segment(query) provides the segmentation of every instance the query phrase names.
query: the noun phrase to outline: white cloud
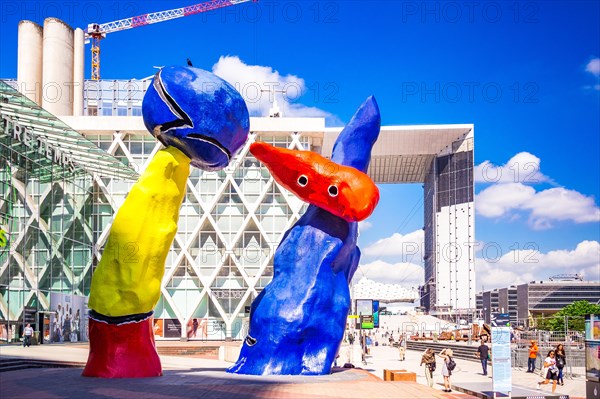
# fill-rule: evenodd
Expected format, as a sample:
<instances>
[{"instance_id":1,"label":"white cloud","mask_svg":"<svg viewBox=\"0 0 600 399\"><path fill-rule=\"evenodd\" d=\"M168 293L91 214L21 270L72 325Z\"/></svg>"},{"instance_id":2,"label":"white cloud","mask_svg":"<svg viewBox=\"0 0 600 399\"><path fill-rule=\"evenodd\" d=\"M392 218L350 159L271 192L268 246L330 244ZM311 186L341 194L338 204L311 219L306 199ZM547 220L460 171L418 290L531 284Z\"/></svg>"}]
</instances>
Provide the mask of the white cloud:
<instances>
[{"instance_id":1,"label":"white cloud","mask_svg":"<svg viewBox=\"0 0 600 399\"><path fill-rule=\"evenodd\" d=\"M482 183L536 183L551 182L551 180L540 172L540 159L531 153L525 152L520 152L511 158L506 164L499 166L495 165L487 160L480 164L475 166L475 182Z\"/></svg>"},{"instance_id":2,"label":"white cloud","mask_svg":"<svg viewBox=\"0 0 600 399\"><path fill-rule=\"evenodd\" d=\"M576 191L560 187L558 188L553 188L536 193L532 199L524 204L524 209L531 209L530 220L531 226L540 228L551 227L551 222L569 220L577 223L596 222L600 222L600 208L596 205L593 197L586 196Z\"/></svg>"},{"instance_id":3,"label":"white cloud","mask_svg":"<svg viewBox=\"0 0 600 399\"><path fill-rule=\"evenodd\" d=\"M524 215L528 215L528 222L532 228L539 230L552 227L554 222L563 221L571 221L577 223L596 222L600 221L600 209L596 204L594 198L563 187L556 187L539 191L526 184L547 183L555 185L552 179L540 172L540 159L531 153L521 152L511 158L506 164L498 166L486 160L475 167L475 182L493 183L475 195L476 211L479 215L490 218L503 218L509 221L520 219Z\"/></svg>"},{"instance_id":4,"label":"white cloud","mask_svg":"<svg viewBox=\"0 0 600 399\"><path fill-rule=\"evenodd\" d=\"M363 255L371 257L399 257L404 262L411 262L420 263L423 255L422 255L424 239L424 233L422 229L420 229L404 235L396 233L389 237L381 239L363 249Z\"/></svg>"},{"instance_id":5,"label":"white cloud","mask_svg":"<svg viewBox=\"0 0 600 399\"><path fill-rule=\"evenodd\" d=\"M529 200L535 195L535 189L520 183L506 183L493 185L483 190L475 196L475 208L477 213L486 217L500 217L515 209L519 209Z\"/></svg>"},{"instance_id":6,"label":"white cloud","mask_svg":"<svg viewBox=\"0 0 600 399\"><path fill-rule=\"evenodd\" d=\"M532 281L548 280L552 275L568 273L576 273L583 274L585 280L594 281L600 280L600 243L596 241L581 241L574 250L554 250L543 254L535 249L513 250L496 259L476 258L477 285L479 289L483 288L487 290L495 288L499 288L526 283ZM497 256L495 250L493 256Z\"/></svg>"},{"instance_id":7,"label":"white cloud","mask_svg":"<svg viewBox=\"0 0 600 399\"><path fill-rule=\"evenodd\" d=\"M600 222L600 208L596 205L593 197L584 195L576 191L567 189L561 187L548 189L537 192L533 188L520 183L509 183L492 185L483 190L475 196L475 208L477 213L483 216L492 218L505 217L513 219L520 212L529 212L528 224L533 228L539 230L553 227L553 223L561 221L569 221L577 223Z\"/></svg>"},{"instance_id":8,"label":"white cloud","mask_svg":"<svg viewBox=\"0 0 600 399\"><path fill-rule=\"evenodd\" d=\"M358 281L363 277L365 277L376 282L387 284L399 284L408 289L422 285L424 280L424 271L423 267L413 263L404 262L391 264L381 260L377 260L367 264L361 264L356 273L354 279Z\"/></svg>"},{"instance_id":9,"label":"white cloud","mask_svg":"<svg viewBox=\"0 0 600 399\"><path fill-rule=\"evenodd\" d=\"M596 57L596 58L591 59L586 66L586 71L598 77L600 77L600 58Z\"/></svg>"},{"instance_id":10,"label":"white cloud","mask_svg":"<svg viewBox=\"0 0 600 399\"><path fill-rule=\"evenodd\" d=\"M284 117L324 117L328 125L344 125L337 116L315 107L306 106L295 101L308 91L304 79L292 74L282 75L276 70L269 66L251 65L246 64L236 56L222 56L212 68L213 73L232 84L241 94L246 102L251 116L268 116L274 97Z\"/></svg>"},{"instance_id":11,"label":"white cloud","mask_svg":"<svg viewBox=\"0 0 600 399\"><path fill-rule=\"evenodd\" d=\"M359 231L363 231L363 232L368 230L373 226L372 223L366 220L365 220L358 222L359 230Z\"/></svg>"}]
</instances>

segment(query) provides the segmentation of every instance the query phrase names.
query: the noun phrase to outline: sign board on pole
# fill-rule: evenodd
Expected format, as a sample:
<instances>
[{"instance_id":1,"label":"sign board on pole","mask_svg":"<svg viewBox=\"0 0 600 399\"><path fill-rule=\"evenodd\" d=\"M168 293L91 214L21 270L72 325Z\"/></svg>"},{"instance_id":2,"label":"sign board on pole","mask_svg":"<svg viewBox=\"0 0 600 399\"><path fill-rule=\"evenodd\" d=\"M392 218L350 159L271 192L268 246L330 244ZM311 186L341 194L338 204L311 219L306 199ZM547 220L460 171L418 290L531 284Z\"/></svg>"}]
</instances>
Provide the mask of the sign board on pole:
<instances>
[{"instance_id":1,"label":"sign board on pole","mask_svg":"<svg viewBox=\"0 0 600 399\"><path fill-rule=\"evenodd\" d=\"M355 302L355 308L356 314L361 318L357 322L356 328L368 328L361 326L362 322L362 316L371 316L372 318L373 312L373 300L369 299L356 299ZM374 327L369 327L372 328Z\"/></svg>"},{"instance_id":2,"label":"sign board on pole","mask_svg":"<svg viewBox=\"0 0 600 399\"><path fill-rule=\"evenodd\" d=\"M357 298L355 308L356 306L356 314L359 315L372 315L373 313L373 300L369 299L358 299Z\"/></svg>"},{"instance_id":3,"label":"sign board on pole","mask_svg":"<svg viewBox=\"0 0 600 399\"><path fill-rule=\"evenodd\" d=\"M494 327L510 327L510 315L506 313L492 313L491 316L491 326Z\"/></svg>"},{"instance_id":4,"label":"sign board on pole","mask_svg":"<svg viewBox=\"0 0 600 399\"><path fill-rule=\"evenodd\" d=\"M24 307L23 314L23 323L26 324L36 324L36 321L35 316L37 312L37 308L35 307Z\"/></svg>"},{"instance_id":5,"label":"sign board on pole","mask_svg":"<svg viewBox=\"0 0 600 399\"><path fill-rule=\"evenodd\" d=\"M510 340L511 332L509 315L500 313L492 313L492 358L493 380L493 392L511 393L512 389L512 376Z\"/></svg>"},{"instance_id":6,"label":"sign board on pole","mask_svg":"<svg viewBox=\"0 0 600 399\"><path fill-rule=\"evenodd\" d=\"M373 303L373 316L374 328L379 328L379 302L378 300L374 300Z\"/></svg>"},{"instance_id":7,"label":"sign board on pole","mask_svg":"<svg viewBox=\"0 0 600 399\"><path fill-rule=\"evenodd\" d=\"M374 327L374 319L372 315L368 315L366 316L362 315L360 316L361 328L364 329L373 329Z\"/></svg>"}]
</instances>

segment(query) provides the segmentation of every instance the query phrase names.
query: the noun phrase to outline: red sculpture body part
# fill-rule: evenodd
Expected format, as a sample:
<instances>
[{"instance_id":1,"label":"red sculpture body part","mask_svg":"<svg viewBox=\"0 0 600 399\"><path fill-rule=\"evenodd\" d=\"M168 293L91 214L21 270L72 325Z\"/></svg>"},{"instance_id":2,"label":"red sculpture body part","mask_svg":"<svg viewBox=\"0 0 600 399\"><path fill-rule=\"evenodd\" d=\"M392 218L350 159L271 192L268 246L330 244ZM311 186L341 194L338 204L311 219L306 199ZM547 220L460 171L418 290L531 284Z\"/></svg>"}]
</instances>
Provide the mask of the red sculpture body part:
<instances>
[{"instance_id":1,"label":"red sculpture body part","mask_svg":"<svg viewBox=\"0 0 600 399\"><path fill-rule=\"evenodd\" d=\"M153 317L149 317L143 320L118 324L110 324L90 317L89 322L90 350L88 360L82 375L88 377L113 378L132 378L157 377L162 375L162 367L155 346L153 327Z\"/></svg>"},{"instance_id":2,"label":"red sculpture body part","mask_svg":"<svg viewBox=\"0 0 600 399\"><path fill-rule=\"evenodd\" d=\"M267 167L277 182L303 200L319 207L350 222L361 221L370 216L379 201L379 190L368 175L352 167L341 165L325 158L316 153L308 151L291 150L272 146L262 142L254 142L250 148L251 153Z\"/></svg>"}]
</instances>

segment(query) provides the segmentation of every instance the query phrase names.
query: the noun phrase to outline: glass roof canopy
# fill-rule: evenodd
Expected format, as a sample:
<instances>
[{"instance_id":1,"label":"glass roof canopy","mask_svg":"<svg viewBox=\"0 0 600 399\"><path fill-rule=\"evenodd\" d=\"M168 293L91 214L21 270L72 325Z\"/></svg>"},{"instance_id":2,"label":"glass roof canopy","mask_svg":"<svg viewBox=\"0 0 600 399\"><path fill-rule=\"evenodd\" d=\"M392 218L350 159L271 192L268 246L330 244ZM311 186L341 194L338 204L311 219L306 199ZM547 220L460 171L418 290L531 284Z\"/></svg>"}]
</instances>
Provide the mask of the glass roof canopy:
<instances>
[{"instance_id":1,"label":"glass roof canopy","mask_svg":"<svg viewBox=\"0 0 600 399\"><path fill-rule=\"evenodd\" d=\"M17 165L36 172L36 177L43 181L55 179L64 175L75 176L85 174L135 181L139 176L137 172L100 148L73 129L1 80L0 81L0 145L12 149L11 161Z\"/></svg>"}]
</instances>

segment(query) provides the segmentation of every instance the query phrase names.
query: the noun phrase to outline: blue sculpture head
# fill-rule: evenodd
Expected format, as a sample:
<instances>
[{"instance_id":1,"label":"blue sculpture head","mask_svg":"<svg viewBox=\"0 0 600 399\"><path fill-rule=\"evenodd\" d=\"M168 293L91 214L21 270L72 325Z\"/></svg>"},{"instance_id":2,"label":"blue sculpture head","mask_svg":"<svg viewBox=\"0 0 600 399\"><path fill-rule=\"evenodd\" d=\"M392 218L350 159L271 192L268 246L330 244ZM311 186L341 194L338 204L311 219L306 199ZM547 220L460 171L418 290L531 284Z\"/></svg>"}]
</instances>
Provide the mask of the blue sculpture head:
<instances>
[{"instance_id":1,"label":"blue sculpture head","mask_svg":"<svg viewBox=\"0 0 600 399\"><path fill-rule=\"evenodd\" d=\"M226 167L245 142L249 131L249 114L243 98L229 83L209 72L197 68L189 67L170 66L161 69L155 76L143 99L142 110L145 126L164 146L174 146L186 154L191 160L192 165L204 170L217 170Z\"/></svg>"}]
</instances>

